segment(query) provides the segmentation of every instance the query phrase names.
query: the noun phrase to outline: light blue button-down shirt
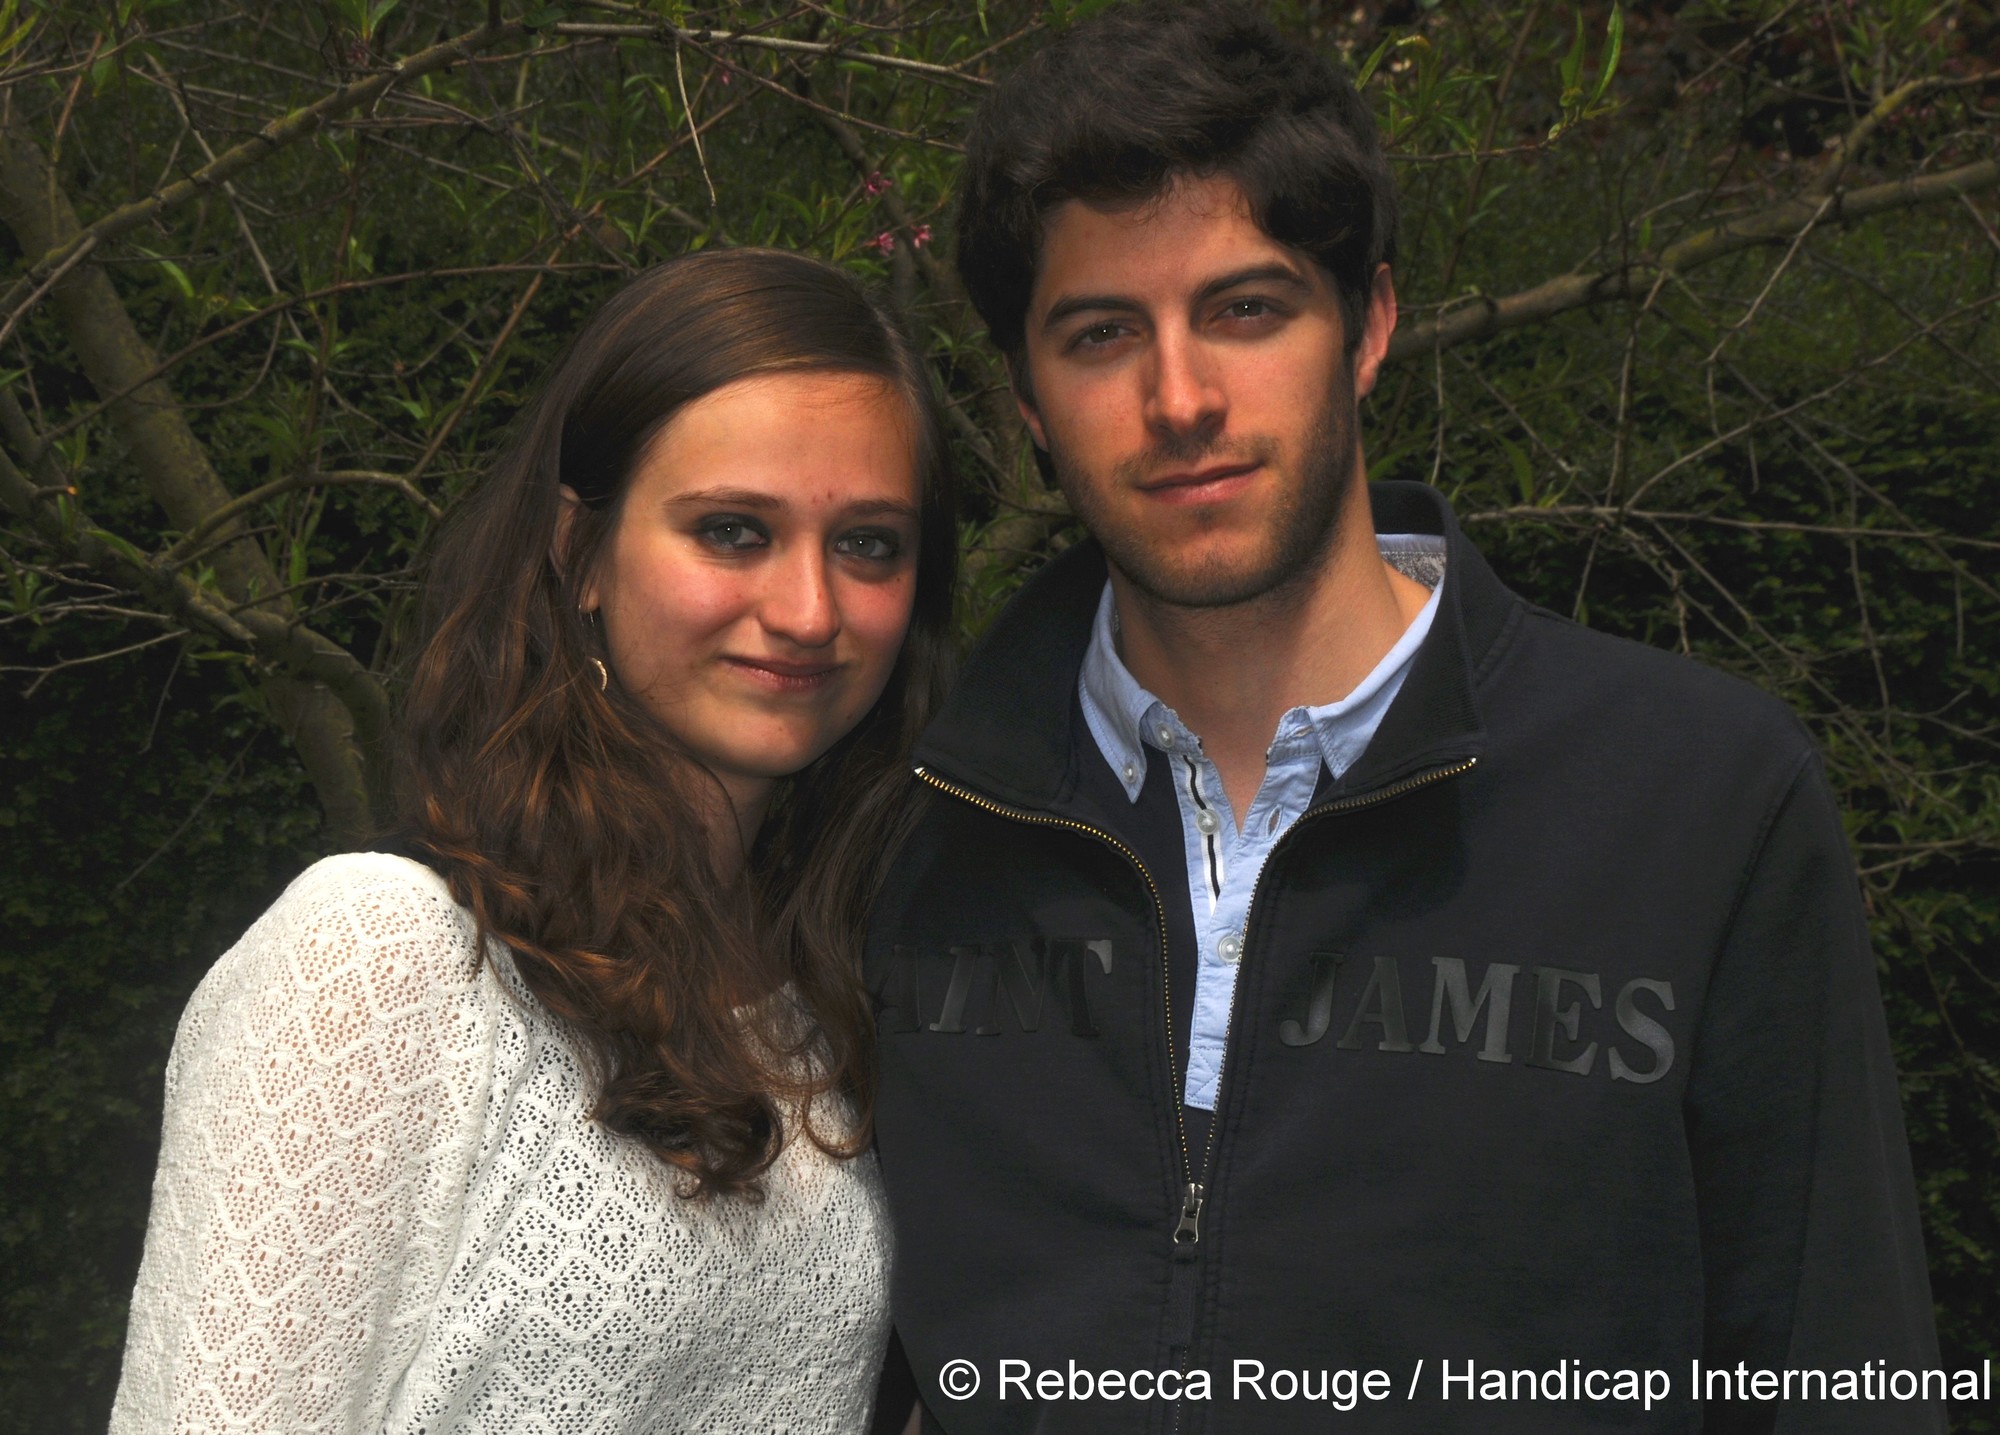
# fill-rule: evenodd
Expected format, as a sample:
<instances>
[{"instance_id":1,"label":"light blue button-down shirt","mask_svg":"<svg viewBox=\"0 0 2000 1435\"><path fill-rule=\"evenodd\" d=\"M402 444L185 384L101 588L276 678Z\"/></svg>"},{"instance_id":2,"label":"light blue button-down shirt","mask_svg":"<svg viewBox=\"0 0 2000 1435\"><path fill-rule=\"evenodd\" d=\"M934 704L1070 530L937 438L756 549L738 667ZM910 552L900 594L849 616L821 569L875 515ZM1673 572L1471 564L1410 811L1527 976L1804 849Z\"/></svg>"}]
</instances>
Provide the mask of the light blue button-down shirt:
<instances>
[{"instance_id":1,"label":"light blue button-down shirt","mask_svg":"<svg viewBox=\"0 0 2000 1435\"><path fill-rule=\"evenodd\" d=\"M1399 691L1435 616L1442 584L1444 541L1440 536L1377 535L1383 558L1433 589L1431 598L1375 668L1345 697L1324 706L1292 708L1282 715L1267 754L1266 774L1239 827L1216 768L1202 750L1200 737L1130 675L1116 649L1116 611L1109 583L1103 592L1079 680L1081 709L1095 741L1132 801L1138 801L1152 756L1170 762L1182 821L1191 908L1199 950L1184 1099L1187 1106L1213 1111L1250 900L1263 863L1275 844L1310 804L1323 765L1337 780L1362 755Z\"/></svg>"}]
</instances>

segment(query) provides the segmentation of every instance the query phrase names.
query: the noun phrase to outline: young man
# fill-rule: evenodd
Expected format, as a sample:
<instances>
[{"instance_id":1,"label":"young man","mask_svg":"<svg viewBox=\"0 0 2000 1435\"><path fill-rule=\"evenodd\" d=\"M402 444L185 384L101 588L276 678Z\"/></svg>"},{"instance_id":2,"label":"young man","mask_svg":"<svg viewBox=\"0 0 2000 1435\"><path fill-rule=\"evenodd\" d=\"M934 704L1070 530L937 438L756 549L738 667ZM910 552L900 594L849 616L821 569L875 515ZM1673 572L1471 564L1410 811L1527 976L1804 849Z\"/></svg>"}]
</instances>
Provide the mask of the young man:
<instances>
[{"instance_id":1,"label":"young man","mask_svg":"<svg viewBox=\"0 0 2000 1435\"><path fill-rule=\"evenodd\" d=\"M1093 538L1046 566L996 622L916 755L927 804L885 887L866 954L880 1025L879 1153L898 1233L894 1308L932 1427L954 1432L1322 1429L1344 1411L1366 1431L1941 1430L1930 1405L1752 1399L1755 1373L1935 1367L1935 1339L1896 1087L1849 855L1810 741L1783 707L1732 678L1535 610L1501 586L1428 487L1366 484L1357 416L1394 328L1394 191L1368 111L1343 78L1242 10L1119 9L1068 32L996 90L971 135L959 265L1010 371L1031 434ZM1699 1371L1744 1366L1727 1399Z\"/></svg>"}]
</instances>

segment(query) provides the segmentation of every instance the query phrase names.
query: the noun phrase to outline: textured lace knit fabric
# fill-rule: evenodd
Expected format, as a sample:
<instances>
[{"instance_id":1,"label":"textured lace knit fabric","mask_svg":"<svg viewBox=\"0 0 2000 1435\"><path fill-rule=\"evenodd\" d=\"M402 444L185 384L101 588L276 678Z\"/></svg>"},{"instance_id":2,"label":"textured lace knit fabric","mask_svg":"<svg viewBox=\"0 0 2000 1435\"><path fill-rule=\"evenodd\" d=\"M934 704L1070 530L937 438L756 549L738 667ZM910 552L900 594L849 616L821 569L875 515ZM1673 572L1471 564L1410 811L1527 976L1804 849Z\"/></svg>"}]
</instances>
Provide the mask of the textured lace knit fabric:
<instances>
[{"instance_id":1,"label":"textured lace knit fabric","mask_svg":"<svg viewBox=\"0 0 2000 1435\"><path fill-rule=\"evenodd\" d=\"M380 853L323 860L304 874L205 978L182 1019L168 1073L162 1153L112 1432L189 1432L851 1432L864 1428L886 1332L887 1226L873 1156L837 1163L802 1138L788 1141L759 1205L678 1200L663 1162L589 1119L592 1086L567 1038L521 986L503 952L482 960L470 918L427 867Z\"/></svg>"}]
</instances>

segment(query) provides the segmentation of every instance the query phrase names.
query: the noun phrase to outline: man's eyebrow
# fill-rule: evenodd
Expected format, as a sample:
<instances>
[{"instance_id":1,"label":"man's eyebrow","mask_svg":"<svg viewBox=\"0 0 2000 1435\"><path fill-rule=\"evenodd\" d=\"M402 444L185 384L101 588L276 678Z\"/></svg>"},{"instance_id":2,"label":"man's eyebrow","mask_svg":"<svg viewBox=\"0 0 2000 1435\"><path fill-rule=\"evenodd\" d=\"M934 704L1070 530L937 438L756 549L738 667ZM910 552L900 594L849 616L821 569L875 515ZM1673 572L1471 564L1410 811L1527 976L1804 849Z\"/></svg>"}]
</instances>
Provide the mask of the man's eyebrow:
<instances>
[{"instance_id":1,"label":"man's eyebrow","mask_svg":"<svg viewBox=\"0 0 2000 1435\"><path fill-rule=\"evenodd\" d=\"M1115 295L1076 295L1063 298L1051 306L1043 321L1042 327L1046 330L1079 313L1104 311L1131 313L1141 312L1143 306L1133 299Z\"/></svg>"},{"instance_id":2,"label":"man's eyebrow","mask_svg":"<svg viewBox=\"0 0 2000 1435\"><path fill-rule=\"evenodd\" d=\"M1207 300L1229 290L1246 285L1274 283L1309 293L1312 287L1308 280L1293 266L1279 261L1242 268L1209 281L1197 293L1197 300Z\"/></svg>"},{"instance_id":3,"label":"man's eyebrow","mask_svg":"<svg viewBox=\"0 0 2000 1435\"><path fill-rule=\"evenodd\" d=\"M1270 262L1232 271L1204 283L1196 293L1196 302L1203 302L1229 290L1251 284L1278 284L1297 291L1310 292L1312 285L1294 266L1279 262ZM1065 296L1051 306L1042 323L1044 330L1052 328L1062 321L1081 313L1095 312L1140 313L1144 306L1132 298L1113 294Z\"/></svg>"}]
</instances>

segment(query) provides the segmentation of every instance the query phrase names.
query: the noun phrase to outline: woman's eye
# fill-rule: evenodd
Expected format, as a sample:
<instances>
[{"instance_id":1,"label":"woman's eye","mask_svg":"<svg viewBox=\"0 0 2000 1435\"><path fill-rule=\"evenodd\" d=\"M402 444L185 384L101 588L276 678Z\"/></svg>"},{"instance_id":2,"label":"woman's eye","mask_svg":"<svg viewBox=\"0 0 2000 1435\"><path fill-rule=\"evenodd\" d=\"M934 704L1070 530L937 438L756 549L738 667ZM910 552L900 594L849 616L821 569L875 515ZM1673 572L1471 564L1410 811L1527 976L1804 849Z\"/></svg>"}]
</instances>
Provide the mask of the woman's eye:
<instances>
[{"instance_id":1,"label":"woman's eye","mask_svg":"<svg viewBox=\"0 0 2000 1435\"><path fill-rule=\"evenodd\" d=\"M861 531L846 535L835 541L835 549L844 555L873 561L889 561L901 555L902 544L898 534L880 531Z\"/></svg>"},{"instance_id":2,"label":"woman's eye","mask_svg":"<svg viewBox=\"0 0 2000 1435\"><path fill-rule=\"evenodd\" d=\"M707 545L723 551L740 551L762 546L768 541L760 526L747 519L727 516L717 516L704 521L697 530L699 538Z\"/></svg>"}]
</instances>

